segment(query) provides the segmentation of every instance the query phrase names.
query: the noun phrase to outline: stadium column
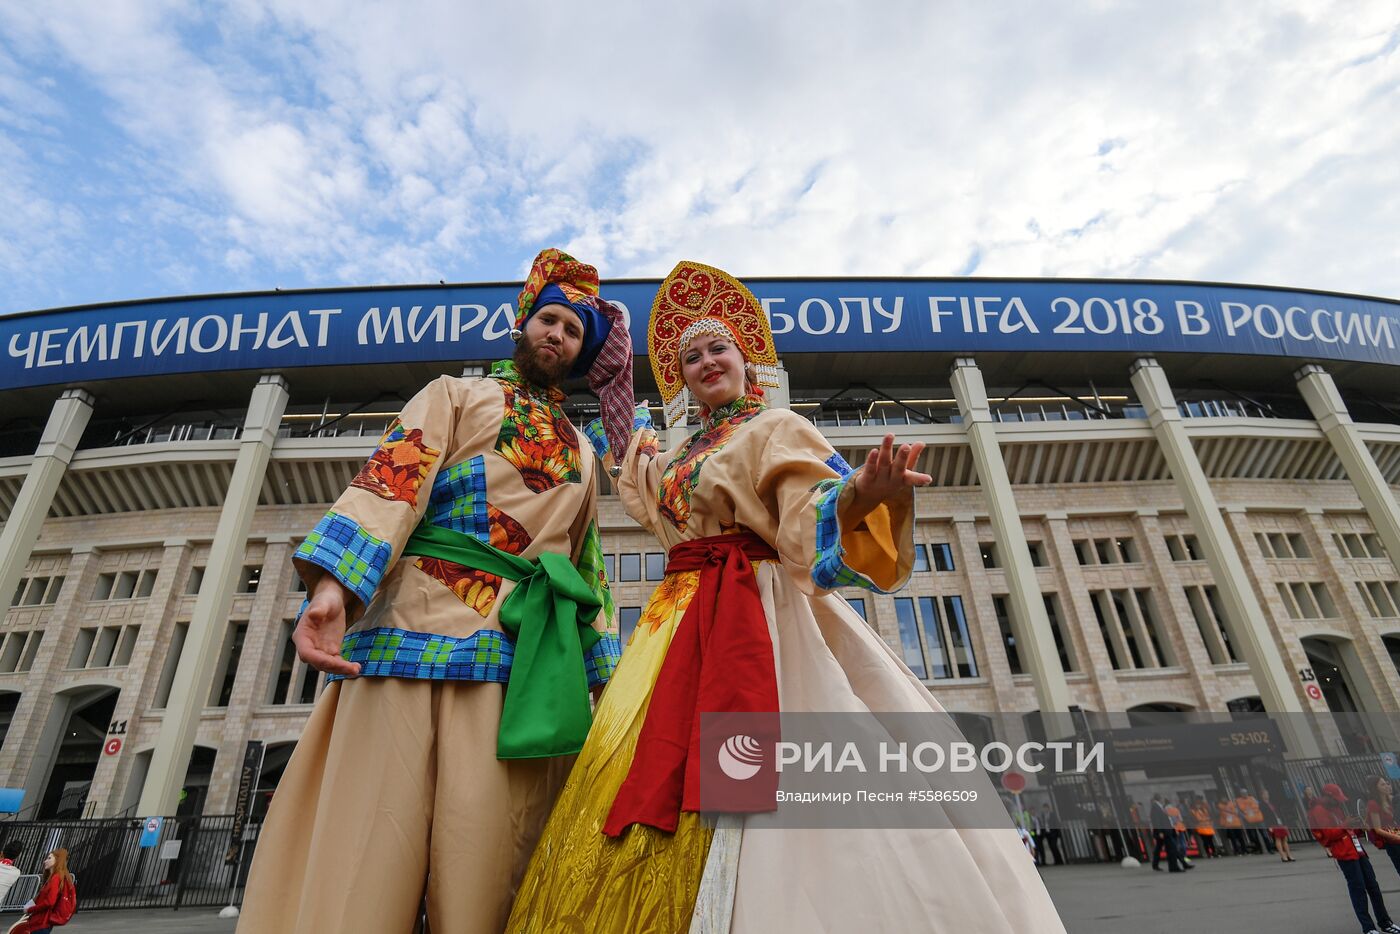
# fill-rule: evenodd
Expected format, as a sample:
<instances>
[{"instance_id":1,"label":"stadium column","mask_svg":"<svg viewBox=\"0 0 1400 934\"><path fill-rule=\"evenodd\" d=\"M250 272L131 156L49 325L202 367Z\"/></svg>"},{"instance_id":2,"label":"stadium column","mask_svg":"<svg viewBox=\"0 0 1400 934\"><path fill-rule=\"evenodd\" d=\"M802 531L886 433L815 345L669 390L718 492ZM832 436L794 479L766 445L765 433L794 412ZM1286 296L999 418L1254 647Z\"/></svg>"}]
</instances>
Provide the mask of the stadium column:
<instances>
[{"instance_id":1,"label":"stadium column","mask_svg":"<svg viewBox=\"0 0 1400 934\"><path fill-rule=\"evenodd\" d=\"M1071 700L1019 513L997 438L981 372L972 358L955 359L951 373L952 389L960 411L979 480L987 501L996 541L1003 552L1011 617L1025 644L1018 645L1023 670L1032 676L1041 713L1068 713Z\"/></svg>"},{"instance_id":2,"label":"stadium column","mask_svg":"<svg viewBox=\"0 0 1400 934\"><path fill-rule=\"evenodd\" d=\"M92 414L94 403L92 395L82 389L69 389L64 391L52 408L29 470L0 536L0 597L5 598L4 609L8 608L54 498Z\"/></svg>"},{"instance_id":3,"label":"stadium column","mask_svg":"<svg viewBox=\"0 0 1400 934\"><path fill-rule=\"evenodd\" d=\"M1400 505L1374 460L1354 424L1331 376L1319 366L1310 364L1299 369L1295 375L1300 392L1339 460L1364 507L1396 570L1400 573Z\"/></svg>"},{"instance_id":4,"label":"stadium column","mask_svg":"<svg viewBox=\"0 0 1400 934\"><path fill-rule=\"evenodd\" d=\"M253 390L240 441L239 451L176 672L138 807L141 816L174 815L201 717L224 638L233 598L242 568L246 543L277 432L289 398L287 384L280 375L264 375Z\"/></svg>"},{"instance_id":5,"label":"stadium column","mask_svg":"<svg viewBox=\"0 0 1400 934\"><path fill-rule=\"evenodd\" d=\"M1154 358L1140 358L1132 365L1130 376L1134 391L1147 412L1149 423L1163 454L1212 573L1230 633L1237 638L1266 710L1275 713L1299 714L1304 710L1289 670L1269 628L1262 606L1250 586L1250 577L1234 545L1219 506L1191 442L1164 371ZM1278 724L1293 755L1314 756L1321 754L1315 738L1297 718L1285 718Z\"/></svg>"},{"instance_id":6,"label":"stadium column","mask_svg":"<svg viewBox=\"0 0 1400 934\"><path fill-rule=\"evenodd\" d=\"M1332 377L1322 367L1310 364L1299 369L1295 375L1300 392L1345 471L1396 571L1400 573L1400 505L1356 428ZM1338 647L1344 654L1355 654L1350 665L1355 679L1380 674L1381 695L1372 684L1357 685L1358 691L1375 711L1396 705L1397 693L1386 670L1394 666L1375 626L1359 626L1361 639ZM1369 619L1370 614L1343 585L1343 602L1353 608L1359 619ZM1313 522L1317 545L1321 543L1321 533Z\"/></svg>"}]
</instances>

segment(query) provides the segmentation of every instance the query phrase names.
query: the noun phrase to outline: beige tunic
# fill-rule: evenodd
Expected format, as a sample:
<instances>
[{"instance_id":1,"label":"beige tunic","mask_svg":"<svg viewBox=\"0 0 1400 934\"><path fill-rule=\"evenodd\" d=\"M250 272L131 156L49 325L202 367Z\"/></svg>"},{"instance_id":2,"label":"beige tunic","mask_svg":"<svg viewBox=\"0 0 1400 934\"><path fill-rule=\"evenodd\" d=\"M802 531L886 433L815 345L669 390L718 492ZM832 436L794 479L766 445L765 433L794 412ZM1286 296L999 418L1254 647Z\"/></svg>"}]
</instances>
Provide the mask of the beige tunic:
<instances>
[{"instance_id":1,"label":"beige tunic","mask_svg":"<svg viewBox=\"0 0 1400 934\"><path fill-rule=\"evenodd\" d=\"M942 708L885 643L832 588L851 585L891 591L904 583L912 567L913 497L871 516L868 528L841 529L837 517L850 470L811 423L787 410L756 411L740 402L675 451L659 453L649 429L634 434L619 487L625 505L664 545L746 529L775 545L781 560L761 562L754 569L774 647L781 710L785 712L940 712ZM748 816L740 836L731 930L748 934L794 931L938 931L953 934L1003 934L1007 931L1063 932L1053 905L1014 829L959 828L950 812L951 830L766 830L767 815ZM630 763L652 687L699 575L692 572L668 576L653 594L596 713L594 728L557 803L513 909L509 931L676 932L689 930L711 837L698 815L684 814L673 836L636 824L614 841L599 831Z\"/></svg>"},{"instance_id":2,"label":"beige tunic","mask_svg":"<svg viewBox=\"0 0 1400 934\"><path fill-rule=\"evenodd\" d=\"M617 644L596 526L594 458L558 407L560 396L526 386L509 366L498 366L491 379L437 379L412 399L353 482L298 550L294 560L309 586L329 572L357 596L342 654L362 665L362 676L332 683L320 698L276 792L258 844L239 930L250 932L410 932L425 897L434 931L499 933L508 915L512 896L573 757L506 761L496 759L496 737L513 648L497 617L513 583L444 561L401 555L408 538L421 521L475 536L505 551L531 559L546 551L570 555L604 601L596 626L607 633L584 661L591 684L605 683L616 664Z\"/></svg>"}]
</instances>

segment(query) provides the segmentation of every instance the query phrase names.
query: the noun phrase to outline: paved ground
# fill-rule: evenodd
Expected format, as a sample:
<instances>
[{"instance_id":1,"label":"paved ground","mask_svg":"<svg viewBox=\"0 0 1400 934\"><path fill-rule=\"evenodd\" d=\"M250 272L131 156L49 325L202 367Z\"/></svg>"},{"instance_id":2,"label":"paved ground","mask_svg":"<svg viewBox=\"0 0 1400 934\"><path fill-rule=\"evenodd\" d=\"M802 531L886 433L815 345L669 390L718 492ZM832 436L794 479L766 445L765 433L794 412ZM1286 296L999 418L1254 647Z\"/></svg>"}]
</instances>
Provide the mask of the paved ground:
<instances>
[{"instance_id":1,"label":"paved ground","mask_svg":"<svg viewBox=\"0 0 1400 934\"><path fill-rule=\"evenodd\" d=\"M1297 863L1283 864L1271 855L1197 861L1197 870L1183 874L1155 873L1146 866L1131 871L1109 866L1049 867L1042 874L1071 934L1180 934L1184 931L1270 932L1274 934L1357 934L1341 874L1317 846L1299 846ZM227 934L235 930L236 921L219 919L214 908L152 911L80 912L64 931L112 934ZM1400 880L1387 858L1373 862L1389 905L1400 919ZM13 924L14 916L5 914L0 922Z\"/></svg>"},{"instance_id":2,"label":"paved ground","mask_svg":"<svg viewBox=\"0 0 1400 934\"><path fill-rule=\"evenodd\" d=\"M1295 845L1296 863L1284 864L1271 854L1195 861L1197 869L1184 873L1153 872L1148 865L1132 870L1102 866L1049 867L1042 875L1071 934L1180 934L1187 931L1270 932L1274 934L1357 934L1358 929L1341 873L1318 845ZM1389 909L1400 920L1400 877L1386 856L1372 852L1373 864Z\"/></svg>"}]
</instances>

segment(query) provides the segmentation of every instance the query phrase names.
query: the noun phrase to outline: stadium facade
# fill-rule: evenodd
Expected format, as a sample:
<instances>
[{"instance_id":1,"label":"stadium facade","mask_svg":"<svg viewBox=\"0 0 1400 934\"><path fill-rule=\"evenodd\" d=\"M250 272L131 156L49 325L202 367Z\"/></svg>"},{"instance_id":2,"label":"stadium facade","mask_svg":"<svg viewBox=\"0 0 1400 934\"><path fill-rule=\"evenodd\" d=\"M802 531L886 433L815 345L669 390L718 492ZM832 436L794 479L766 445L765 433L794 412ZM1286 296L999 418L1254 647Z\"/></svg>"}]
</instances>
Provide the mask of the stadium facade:
<instances>
[{"instance_id":1,"label":"stadium facade","mask_svg":"<svg viewBox=\"0 0 1400 934\"><path fill-rule=\"evenodd\" d=\"M968 712L1177 710L1400 714L1400 351L1400 303L1355 295L1190 282L936 279L749 280L772 318L788 382L774 400L809 417L852 463L887 432L927 445L921 466L936 482L917 494L917 571L897 595L847 594L950 711ZM0 317L0 591L9 601L0 635L0 785L24 788L28 816L230 812L248 740L265 744L261 790L273 789L322 684L296 657L288 639L303 596L288 556L349 481L402 403L435 375L480 373L506 355L514 285L486 284L197 296L33 312ZM600 507L610 574L626 629L661 575L661 551L608 494ZM655 282L625 281L608 288L630 311L639 355ZM1395 746L1394 737L1313 736L1318 753L1370 742ZM568 404L581 421L595 401L578 389ZM638 398L656 392L639 357Z\"/></svg>"}]
</instances>

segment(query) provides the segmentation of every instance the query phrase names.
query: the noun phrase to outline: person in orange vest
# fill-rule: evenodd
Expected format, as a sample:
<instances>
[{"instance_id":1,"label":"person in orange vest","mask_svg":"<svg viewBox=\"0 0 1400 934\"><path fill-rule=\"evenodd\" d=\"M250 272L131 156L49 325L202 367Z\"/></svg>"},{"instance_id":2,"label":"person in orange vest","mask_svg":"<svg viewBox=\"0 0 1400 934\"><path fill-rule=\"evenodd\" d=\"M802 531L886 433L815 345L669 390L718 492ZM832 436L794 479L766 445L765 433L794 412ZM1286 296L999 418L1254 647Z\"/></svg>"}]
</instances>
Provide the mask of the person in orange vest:
<instances>
[{"instance_id":1,"label":"person in orange vest","mask_svg":"<svg viewBox=\"0 0 1400 934\"><path fill-rule=\"evenodd\" d=\"M1202 855L1206 858L1217 858L1220 854L1216 853L1215 842L1215 830L1212 820L1210 807L1203 798L1197 796L1190 809L1195 827L1195 832L1200 842L1200 848Z\"/></svg>"},{"instance_id":2,"label":"person in orange vest","mask_svg":"<svg viewBox=\"0 0 1400 934\"><path fill-rule=\"evenodd\" d=\"M1330 854L1345 877L1353 908L1364 934L1400 934L1400 926L1395 925L1389 916L1370 860L1364 848L1359 830L1364 825L1360 818L1346 816L1345 807L1346 795L1338 785L1327 783L1309 811L1308 822L1313 836ZM1371 922L1373 910L1376 923Z\"/></svg>"},{"instance_id":3,"label":"person in orange vest","mask_svg":"<svg viewBox=\"0 0 1400 934\"><path fill-rule=\"evenodd\" d=\"M1232 855L1243 855L1248 851L1244 841L1243 825L1235 804L1229 798L1221 797L1217 803L1217 824L1223 832L1230 845Z\"/></svg>"},{"instance_id":4,"label":"person in orange vest","mask_svg":"<svg viewBox=\"0 0 1400 934\"><path fill-rule=\"evenodd\" d=\"M1251 852L1262 853L1266 850L1272 852L1274 848L1268 835L1264 833L1265 817L1256 798L1251 795L1247 789L1241 789L1234 800L1245 826L1245 833Z\"/></svg>"}]
</instances>

